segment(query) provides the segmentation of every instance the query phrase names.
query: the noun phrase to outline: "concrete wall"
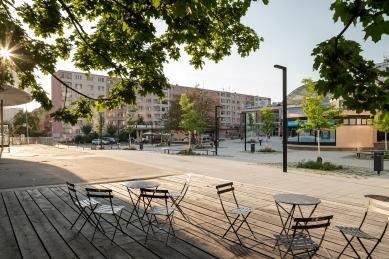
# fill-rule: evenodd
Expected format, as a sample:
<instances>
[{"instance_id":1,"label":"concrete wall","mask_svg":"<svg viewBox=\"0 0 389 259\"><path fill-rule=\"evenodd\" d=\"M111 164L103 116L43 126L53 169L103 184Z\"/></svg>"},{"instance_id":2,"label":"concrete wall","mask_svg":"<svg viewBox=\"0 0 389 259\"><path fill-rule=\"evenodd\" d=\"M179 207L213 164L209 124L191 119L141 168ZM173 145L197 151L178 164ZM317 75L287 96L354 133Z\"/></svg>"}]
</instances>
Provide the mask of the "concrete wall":
<instances>
[{"instance_id":1,"label":"concrete wall","mask_svg":"<svg viewBox=\"0 0 389 259\"><path fill-rule=\"evenodd\" d=\"M373 130L373 125L349 125L347 126L342 126L337 129L337 136L336 143L337 143L336 148L346 148L365 149L373 149L374 137L375 133Z\"/></svg>"}]
</instances>

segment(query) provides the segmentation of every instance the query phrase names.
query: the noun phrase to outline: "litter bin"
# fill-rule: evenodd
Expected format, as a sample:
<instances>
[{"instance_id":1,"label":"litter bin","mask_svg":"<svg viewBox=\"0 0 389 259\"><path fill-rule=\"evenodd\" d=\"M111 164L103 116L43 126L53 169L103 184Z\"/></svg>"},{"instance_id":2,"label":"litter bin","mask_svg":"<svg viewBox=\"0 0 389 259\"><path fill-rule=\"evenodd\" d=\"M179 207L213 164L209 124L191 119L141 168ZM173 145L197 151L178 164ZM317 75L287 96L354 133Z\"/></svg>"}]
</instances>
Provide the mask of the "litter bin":
<instances>
[{"instance_id":1,"label":"litter bin","mask_svg":"<svg viewBox=\"0 0 389 259\"><path fill-rule=\"evenodd\" d=\"M374 152L374 171L378 171L377 172L379 175L381 170L382 172L384 169L384 153L382 152Z\"/></svg>"},{"instance_id":2,"label":"litter bin","mask_svg":"<svg viewBox=\"0 0 389 259\"><path fill-rule=\"evenodd\" d=\"M255 144L253 143L251 143L251 152L254 153L255 151Z\"/></svg>"},{"instance_id":3,"label":"litter bin","mask_svg":"<svg viewBox=\"0 0 389 259\"><path fill-rule=\"evenodd\" d=\"M143 150L143 144L142 141L139 145L140 150Z\"/></svg>"}]
</instances>

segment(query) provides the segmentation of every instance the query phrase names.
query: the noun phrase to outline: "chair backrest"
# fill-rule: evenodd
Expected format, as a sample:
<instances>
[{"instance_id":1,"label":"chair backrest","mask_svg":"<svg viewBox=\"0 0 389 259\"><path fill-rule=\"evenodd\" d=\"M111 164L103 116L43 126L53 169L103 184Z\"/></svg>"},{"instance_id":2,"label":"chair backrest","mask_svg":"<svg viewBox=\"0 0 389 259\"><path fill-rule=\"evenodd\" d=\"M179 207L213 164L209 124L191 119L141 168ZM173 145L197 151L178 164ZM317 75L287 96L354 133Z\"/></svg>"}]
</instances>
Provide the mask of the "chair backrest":
<instances>
[{"instance_id":1,"label":"chair backrest","mask_svg":"<svg viewBox=\"0 0 389 259\"><path fill-rule=\"evenodd\" d=\"M300 232L304 230L307 230L309 235L309 230L323 228L323 233L318 244L319 248L320 247L322 242L323 242L325 235L327 229L330 224L330 222L333 217L333 215L329 216L311 218L295 218L294 221L297 224L291 227L294 230L293 235L293 239L298 231L299 232Z\"/></svg>"},{"instance_id":2,"label":"chair backrest","mask_svg":"<svg viewBox=\"0 0 389 259\"><path fill-rule=\"evenodd\" d=\"M79 200L77 194L77 192L75 188L75 185L67 181L66 182L68 188L68 192L71 198L73 203L76 204L77 204L78 207L79 205Z\"/></svg>"},{"instance_id":3,"label":"chair backrest","mask_svg":"<svg viewBox=\"0 0 389 259\"><path fill-rule=\"evenodd\" d=\"M185 183L181 191L181 195L179 199L176 202L177 205L179 205L181 201L182 201L186 194L188 190L190 184L191 178L191 174L189 173L188 172L187 177Z\"/></svg>"},{"instance_id":4,"label":"chair backrest","mask_svg":"<svg viewBox=\"0 0 389 259\"><path fill-rule=\"evenodd\" d=\"M113 214L114 213L112 199L113 199L112 190L110 189L103 189L89 188L85 188L85 189L87 192L87 196L90 200L91 198L100 199L109 199L110 205L112 209ZM90 205L92 211L93 209L93 207L91 202Z\"/></svg>"},{"instance_id":5,"label":"chair backrest","mask_svg":"<svg viewBox=\"0 0 389 259\"><path fill-rule=\"evenodd\" d=\"M360 227L361 227L369 211L373 211L384 215L388 217L388 218L386 221L386 223L380 238L380 241L385 234L388 227L389 221L389 202L382 201L368 197L367 198L366 211Z\"/></svg>"},{"instance_id":6,"label":"chair backrest","mask_svg":"<svg viewBox=\"0 0 389 259\"><path fill-rule=\"evenodd\" d=\"M169 198L168 193L170 192L167 190L149 189L141 188L140 198L146 198L148 202L147 203L145 207L146 211L151 205L151 203L153 199L160 199L164 200L165 208L166 206L166 210L168 213L168 204L167 202Z\"/></svg>"},{"instance_id":7,"label":"chair backrest","mask_svg":"<svg viewBox=\"0 0 389 259\"><path fill-rule=\"evenodd\" d=\"M233 182L228 182L230 183L227 183L219 185L216 186L217 192L218 195L223 209L226 214L226 210L223 202L222 195L223 194L225 194L230 193L233 197L234 201L236 205L236 207L239 207L234 191L235 190L233 186Z\"/></svg>"}]
</instances>

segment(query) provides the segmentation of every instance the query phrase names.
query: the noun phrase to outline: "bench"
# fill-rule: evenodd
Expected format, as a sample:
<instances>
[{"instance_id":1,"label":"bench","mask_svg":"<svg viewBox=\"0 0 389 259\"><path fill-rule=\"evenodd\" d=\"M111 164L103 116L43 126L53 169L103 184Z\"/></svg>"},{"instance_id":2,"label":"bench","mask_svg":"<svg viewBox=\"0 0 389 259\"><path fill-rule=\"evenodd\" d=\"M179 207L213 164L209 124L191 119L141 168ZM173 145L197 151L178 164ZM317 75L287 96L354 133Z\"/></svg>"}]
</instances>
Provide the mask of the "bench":
<instances>
[{"instance_id":1,"label":"bench","mask_svg":"<svg viewBox=\"0 0 389 259\"><path fill-rule=\"evenodd\" d=\"M354 152L357 156L359 159L361 155L361 154L365 154L370 155L368 154L372 155L376 152L381 152L385 153L385 151L383 150L363 150Z\"/></svg>"},{"instance_id":2,"label":"bench","mask_svg":"<svg viewBox=\"0 0 389 259\"><path fill-rule=\"evenodd\" d=\"M202 151L206 152L207 156L208 154L208 152L212 152L212 156L213 154L214 156L216 151L215 150L205 149L194 149L191 151L196 152ZM166 150L169 155L170 153L170 151L182 151L185 149L169 148L162 148L163 152L166 153Z\"/></svg>"},{"instance_id":3,"label":"bench","mask_svg":"<svg viewBox=\"0 0 389 259\"><path fill-rule=\"evenodd\" d=\"M201 151L205 151L208 156L208 152L212 152L212 155L215 155L216 150L204 149L195 149L192 151L196 152Z\"/></svg>"},{"instance_id":4,"label":"bench","mask_svg":"<svg viewBox=\"0 0 389 259\"><path fill-rule=\"evenodd\" d=\"M183 151L184 149L170 148L162 148L162 149L164 152L165 154L167 150L168 155L169 153L170 155L170 151Z\"/></svg>"}]
</instances>

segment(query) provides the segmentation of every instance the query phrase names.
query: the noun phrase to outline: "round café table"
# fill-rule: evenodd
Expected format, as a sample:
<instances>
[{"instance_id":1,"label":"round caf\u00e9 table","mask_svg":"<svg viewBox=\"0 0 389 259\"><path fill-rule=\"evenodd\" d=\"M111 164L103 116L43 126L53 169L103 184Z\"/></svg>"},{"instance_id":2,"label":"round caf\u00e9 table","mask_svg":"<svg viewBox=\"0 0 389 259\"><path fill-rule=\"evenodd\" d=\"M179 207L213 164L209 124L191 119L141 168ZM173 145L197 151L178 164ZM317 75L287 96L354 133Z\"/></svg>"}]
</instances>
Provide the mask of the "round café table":
<instances>
[{"instance_id":1,"label":"round caf\u00e9 table","mask_svg":"<svg viewBox=\"0 0 389 259\"><path fill-rule=\"evenodd\" d=\"M134 211L138 218L141 223L142 229L143 227L141 220L145 216L145 212L143 214L141 218L139 215L139 209L141 198L140 193L139 195L132 190L138 189L136 190L145 189L151 189L155 188L156 190L160 184L160 182L156 180L134 180L136 181L131 181L127 182L124 184L127 188L129 195L133 205L133 209L126 226L126 228L130 222L131 224L131 219L134 213ZM144 211L148 210L146 206L145 208L145 202L143 201L144 207ZM132 196L134 195L135 197Z\"/></svg>"},{"instance_id":2,"label":"round caf\u00e9 table","mask_svg":"<svg viewBox=\"0 0 389 259\"><path fill-rule=\"evenodd\" d=\"M283 233L287 234L290 227L294 218L294 214L297 208L302 218L304 217L300 206L314 206L311 212L308 217L312 216L317 206L321 203L320 199L309 196L297 194L278 194L273 196L280 218L282 225L282 229L281 234ZM287 212L287 216L285 222L282 216L281 211ZM290 211L285 208L285 204L292 205Z\"/></svg>"}]
</instances>

